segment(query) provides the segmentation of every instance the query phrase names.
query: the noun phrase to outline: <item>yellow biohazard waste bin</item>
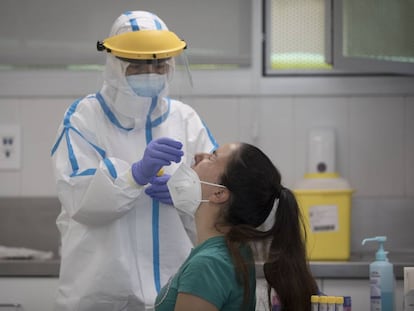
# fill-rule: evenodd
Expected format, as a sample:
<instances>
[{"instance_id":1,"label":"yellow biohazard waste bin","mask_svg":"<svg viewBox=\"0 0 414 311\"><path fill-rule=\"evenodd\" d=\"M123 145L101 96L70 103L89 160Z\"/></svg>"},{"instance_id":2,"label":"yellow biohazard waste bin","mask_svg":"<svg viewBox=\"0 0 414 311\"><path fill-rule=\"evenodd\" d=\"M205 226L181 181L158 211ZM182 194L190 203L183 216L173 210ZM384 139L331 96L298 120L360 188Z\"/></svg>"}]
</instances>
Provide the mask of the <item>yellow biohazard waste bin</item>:
<instances>
[{"instance_id":1,"label":"yellow biohazard waste bin","mask_svg":"<svg viewBox=\"0 0 414 311\"><path fill-rule=\"evenodd\" d=\"M305 175L305 178L296 185L294 192L306 224L307 238L307 252L309 260L318 261L326 261L331 260L335 261L348 260L350 256L350 230L351 208L351 198L353 190L349 186L348 182L334 173L312 173Z\"/></svg>"}]
</instances>

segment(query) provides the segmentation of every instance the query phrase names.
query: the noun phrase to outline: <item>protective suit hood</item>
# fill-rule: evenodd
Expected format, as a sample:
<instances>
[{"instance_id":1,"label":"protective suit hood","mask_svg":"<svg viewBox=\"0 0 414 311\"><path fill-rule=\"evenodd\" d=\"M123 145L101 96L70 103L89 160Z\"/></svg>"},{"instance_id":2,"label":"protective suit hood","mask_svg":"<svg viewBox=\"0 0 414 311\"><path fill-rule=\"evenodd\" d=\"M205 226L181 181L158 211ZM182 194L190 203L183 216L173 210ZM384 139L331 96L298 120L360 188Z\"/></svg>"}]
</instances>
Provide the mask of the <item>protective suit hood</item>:
<instances>
[{"instance_id":1,"label":"protective suit hood","mask_svg":"<svg viewBox=\"0 0 414 311\"><path fill-rule=\"evenodd\" d=\"M129 63L116 57L112 53L107 53L106 63L104 73L104 81L101 93L106 102L113 112L118 120L124 127L137 128L143 128L145 124L151 105L153 105L151 115L151 119L156 118L164 113L168 108L163 98L168 94L168 82L155 98L138 96L132 89L128 83L125 74L126 69ZM133 11L131 12L126 12L117 18L112 27L109 36L112 36L127 32L147 30L168 30L166 24L157 16L152 13L144 11ZM171 71L174 71L174 66L172 66Z\"/></svg>"}]
</instances>

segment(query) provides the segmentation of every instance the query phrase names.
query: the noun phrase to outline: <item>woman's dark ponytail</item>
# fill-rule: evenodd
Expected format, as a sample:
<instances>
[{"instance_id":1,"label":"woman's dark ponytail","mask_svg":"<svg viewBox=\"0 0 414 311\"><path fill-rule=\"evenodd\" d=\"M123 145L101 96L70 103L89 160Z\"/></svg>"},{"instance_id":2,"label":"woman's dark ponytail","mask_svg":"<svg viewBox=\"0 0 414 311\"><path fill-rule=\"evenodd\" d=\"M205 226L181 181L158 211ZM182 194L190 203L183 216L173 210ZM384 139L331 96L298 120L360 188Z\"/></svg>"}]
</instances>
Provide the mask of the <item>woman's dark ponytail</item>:
<instances>
[{"instance_id":1,"label":"woman's dark ponytail","mask_svg":"<svg viewBox=\"0 0 414 311\"><path fill-rule=\"evenodd\" d=\"M310 310L310 296L317 293L317 285L310 271L308 263L306 259L306 233L302 216L294 195L288 188L282 188L279 198L279 202L276 214L274 226L272 227L273 238L270 244L268 259L264 266L264 274L269 286L269 299L271 288L277 293L278 297L284 311L306 311Z\"/></svg>"}]
</instances>

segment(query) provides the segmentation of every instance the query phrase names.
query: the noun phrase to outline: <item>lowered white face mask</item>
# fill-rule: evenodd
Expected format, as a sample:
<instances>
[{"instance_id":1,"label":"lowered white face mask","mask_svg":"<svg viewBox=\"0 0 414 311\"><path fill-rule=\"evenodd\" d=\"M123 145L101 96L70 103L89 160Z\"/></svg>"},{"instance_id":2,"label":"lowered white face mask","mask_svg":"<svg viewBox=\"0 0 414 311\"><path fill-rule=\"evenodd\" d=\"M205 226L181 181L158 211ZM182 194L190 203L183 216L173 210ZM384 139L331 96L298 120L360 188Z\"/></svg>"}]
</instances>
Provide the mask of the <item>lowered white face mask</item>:
<instances>
[{"instance_id":1,"label":"lowered white face mask","mask_svg":"<svg viewBox=\"0 0 414 311\"><path fill-rule=\"evenodd\" d=\"M126 76L126 80L135 93L139 96L146 97L154 97L158 95L165 88L167 80L167 76L154 73L148 74L141 74Z\"/></svg>"},{"instance_id":2,"label":"lowered white face mask","mask_svg":"<svg viewBox=\"0 0 414 311\"><path fill-rule=\"evenodd\" d=\"M194 170L184 163L182 163L175 172L170 178L167 184L174 206L179 210L191 216L194 216L201 202L209 202L209 200L203 200L202 197L201 183L219 187L226 188L225 186L213 183L205 182L200 180L197 174Z\"/></svg>"}]
</instances>

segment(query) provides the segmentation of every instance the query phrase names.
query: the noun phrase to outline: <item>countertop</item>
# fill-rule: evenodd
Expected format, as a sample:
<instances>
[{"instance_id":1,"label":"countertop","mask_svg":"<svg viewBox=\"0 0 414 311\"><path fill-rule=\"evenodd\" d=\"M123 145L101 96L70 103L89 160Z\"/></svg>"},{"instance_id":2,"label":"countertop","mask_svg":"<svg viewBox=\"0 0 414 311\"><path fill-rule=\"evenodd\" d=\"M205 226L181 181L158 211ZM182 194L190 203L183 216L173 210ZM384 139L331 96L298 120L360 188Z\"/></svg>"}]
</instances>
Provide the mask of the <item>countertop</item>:
<instances>
[{"instance_id":1,"label":"countertop","mask_svg":"<svg viewBox=\"0 0 414 311\"><path fill-rule=\"evenodd\" d=\"M369 266L370 262L365 260L361 260L357 257L351 257L351 261L311 261L310 264L311 271L315 278L330 278L365 279L369 279ZM50 260L0 260L0 277L58 277L60 261L59 259L54 259ZM409 266L414 266L414 260L411 258L402 259L393 262L395 274L397 279L403 279L403 268ZM258 278L263 277L262 264L258 263L256 267L257 275Z\"/></svg>"},{"instance_id":2,"label":"countertop","mask_svg":"<svg viewBox=\"0 0 414 311\"><path fill-rule=\"evenodd\" d=\"M356 278L369 279L369 263L374 260L377 246L373 244L362 246L361 241L367 237L386 234L388 238L386 248L389 253L390 262L394 264L395 272L398 279L403 279L403 267L414 266L414 246L412 236L412 225L414 221L413 205L414 199L365 199L354 198L352 202L351 235L350 240L351 257L349 261L311 261L309 265L315 278ZM56 224L56 220L61 210L60 203L57 197L2 197L0 201L0 245L15 247L25 247L36 250L53 251L56 257L52 260L0 260L0 277L58 277L60 261L57 256L60 237ZM257 277L263 277L262 264L257 264Z\"/></svg>"},{"instance_id":3,"label":"countertop","mask_svg":"<svg viewBox=\"0 0 414 311\"><path fill-rule=\"evenodd\" d=\"M369 266L370 262L366 261L311 261L310 264L311 272L315 278L328 279L369 279ZM403 279L403 267L414 266L414 261L404 261L402 262L393 262L396 279ZM256 267L256 274L258 278L263 277L262 265L258 264Z\"/></svg>"},{"instance_id":4,"label":"countertop","mask_svg":"<svg viewBox=\"0 0 414 311\"><path fill-rule=\"evenodd\" d=\"M58 259L45 260L31 259L15 259L11 260L7 259L8 260L0 260L0 277L59 277L59 272L60 260Z\"/></svg>"}]
</instances>

